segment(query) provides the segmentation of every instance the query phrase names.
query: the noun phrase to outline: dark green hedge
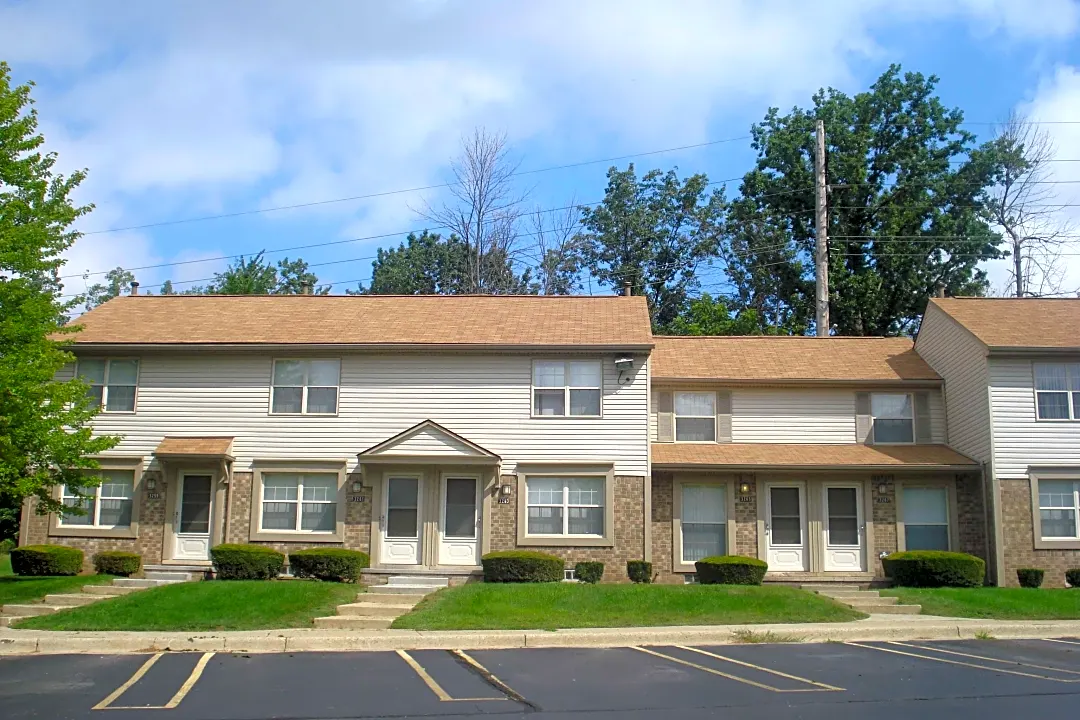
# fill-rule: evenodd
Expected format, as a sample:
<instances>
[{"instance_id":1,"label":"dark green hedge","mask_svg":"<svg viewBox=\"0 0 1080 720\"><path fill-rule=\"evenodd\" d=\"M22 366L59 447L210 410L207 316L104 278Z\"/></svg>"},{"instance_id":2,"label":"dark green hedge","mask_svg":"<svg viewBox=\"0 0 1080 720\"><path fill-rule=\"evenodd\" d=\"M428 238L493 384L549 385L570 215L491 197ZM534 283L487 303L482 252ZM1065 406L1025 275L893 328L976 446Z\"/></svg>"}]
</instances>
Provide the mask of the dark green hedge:
<instances>
[{"instance_id":1,"label":"dark green hedge","mask_svg":"<svg viewBox=\"0 0 1080 720\"><path fill-rule=\"evenodd\" d=\"M1066 569L1065 575L1067 583L1073 588L1080 588L1080 568Z\"/></svg>"},{"instance_id":2,"label":"dark green hedge","mask_svg":"<svg viewBox=\"0 0 1080 720\"><path fill-rule=\"evenodd\" d=\"M1037 588L1041 587L1045 575L1045 571L1041 569L1031 568L1019 568L1017 571L1017 576L1020 586L1024 588Z\"/></svg>"},{"instance_id":3,"label":"dark green hedge","mask_svg":"<svg viewBox=\"0 0 1080 720\"><path fill-rule=\"evenodd\" d=\"M289 563L293 575L303 578L310 577L325 581L344 582L357 582L362 570L369 567L369 555L363 552L341 548L313 548L289 553Z\"/></svg>"},{"instance_id":4,"label":"dark green hedge","mask_svg":"<svg viewBox=\"0 0 1080 720\"><path fill-rule=\"evenodd\" d=\"M285 555L267 546L248 544L222 544L211 548L210 553L218 578L224 580L242 580L273 579L283 572L285 564Z\"/></svg>"},{"instance_id":5,"label":"dark green hedge","mask_svg":"<svg viewBox=\"0 0 1080 720\"><path fill-rule=\"evenodd\" d=\"M101 574L116 575L125 577L136 574L142 569L141 555L135 553L119 551L104 551L93 556L92 561L97 573Z\"/></svg>"},{"instance_id":6,"label":"dark green hedge","mask_svg":"<svg viewBox=\"0 0 1080 720\"><path fill-rule=\"evenodd\" d=\"M977 587L982 585L985 575L985 562L980 558L963 553L925 550L927 551L907 551L894 553L883 559L883 565L886 575L891 577L897 586L918 587Z\"/></svg>"},{"instance_id":7,"label":"dark green hedge","mask_svg":"<svg viewBox=\"0 0 1080 720\"><path fill-rule=\"evenodd\" d=\"M564 580L564 561L556 556L540 552L515 550L488 553L481 558L485 582L558 582Z\"/></svg>"},{"instance_id":8,"label":"dark green hedge","mask_svg":"<svg viewBox=\"0 0 1080 720\"><path fill-rule=\"evenodd\" d=\"M766 562L754 558L735 555L724 555L707 557L697 561L695 565L698 583L703 584L748 585L761 585L768 567Z\"/></svg>"},{"instance_id":9,"label":"dark green hedge","mask_svg":"<svg viewBox=\"0 0 1080 720\"><path fill-rule=\"evenodd\" d=\"M651 562L640 560L631 560L627 562L627 573L630 580L635 583L648 584L652 582L653 578L653 567Z\"/></svg>"},{"instance_id":10,"label":"dark green hedge","mask_svg":"<svg viewBox=\"0 0 1080 720\"><path fill-rule=\"evenodd\" d=\"M76 575L81 571L84 555L82 551L76 548L57 545L31 545L13 549L11 553L12 570L16 575L31 576L67 576Z\"/></svg>"},{"instance_id":11,"label":"dark green hedge","mask_svg":"<svg viewBox=\"0 0 1080 720\"><path fill-rule=\"evenodd\" d=\"M602 579L604 571L604 562L584 561L575 564L575 577L581 582L592 584L598 583Z\"/></svg>"}]
</instances>

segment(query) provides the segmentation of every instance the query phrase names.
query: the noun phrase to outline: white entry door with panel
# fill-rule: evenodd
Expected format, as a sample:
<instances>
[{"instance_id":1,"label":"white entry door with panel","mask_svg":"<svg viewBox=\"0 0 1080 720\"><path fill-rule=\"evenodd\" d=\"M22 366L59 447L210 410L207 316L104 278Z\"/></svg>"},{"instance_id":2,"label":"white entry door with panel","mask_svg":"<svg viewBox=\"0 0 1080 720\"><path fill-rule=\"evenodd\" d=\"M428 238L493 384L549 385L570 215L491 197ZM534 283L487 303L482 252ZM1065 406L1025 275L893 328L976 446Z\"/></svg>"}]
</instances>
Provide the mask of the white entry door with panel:
<instances>
[{"instance_id":1,"label":"white entry door with panel","mask_svg":"<svg viewBox=\"0 0 1080 720\"><path fill-rule=\"evenodd\" d=\"M211 540L210 535L213 499L213 478L212 474L180 473L173 523L174 537L173 560L208 561Z\"/></svg>"},{"instance_id":2,"label":"white entry door with panel","mask_svg":"<svg viewBox=\"0 0 1080 720\"><path fill-rule=\"evenodd\" d=\"M766 486L766 533L768 570L777 572L808 570L808 562L805 483L787 483L785 484L771 484Z\"/></svg>"},{"instance_id":3,"label":"white entry door with panel","mask_svg":"<svg viewBox=\"0 0 1080 720\"><path fill-rule=\"evenodd\" d=\"M832 572L861 572L865 570L865 538L862 502L862 487L856 484L827 484L823 487L824 541L824 570Z\"/></svg>"},{"instance_id":4,"label":"white entry door with panel","mask_svg":"<svg viewBox=\"0 0 1080 720\"><path fill-rule=\"evenodd\" d=\"M416 475L392 475L386 477L383 493L383 503L381 523L381 547L380 560L382 564L399 565L419 565L421 560L421 478Z\"/></svg>"},{"instance_id":5,"label":"white entry door with panel","mask_svg":"<svg viewBox=\"0 0 1080 720\"><path fill-rule=\"evenodd\" d=\"M479 565L479 478L475 476L444 474L442 478L441 496L442 500L439 534L440 545L438 563L448 565Z\"/></svg>"}]
</instances>

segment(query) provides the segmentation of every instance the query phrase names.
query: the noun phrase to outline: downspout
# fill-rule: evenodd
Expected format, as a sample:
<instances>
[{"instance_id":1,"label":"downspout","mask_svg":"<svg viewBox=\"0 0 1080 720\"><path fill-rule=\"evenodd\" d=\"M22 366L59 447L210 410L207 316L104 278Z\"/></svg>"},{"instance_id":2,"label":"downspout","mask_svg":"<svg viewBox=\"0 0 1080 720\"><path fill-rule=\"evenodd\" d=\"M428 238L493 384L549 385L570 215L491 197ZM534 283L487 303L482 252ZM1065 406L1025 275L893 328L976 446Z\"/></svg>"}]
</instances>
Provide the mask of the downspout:
<instances>
[{"instance_id":1,"label":"downspout","mask_svg":"<svg viewBox=\"0 0 1080 720\"><path fill-rule=\"evenodd\" d=\"M984 538L984 555L988 561L991 560L991 556L990 549L991 545L990 540L990 534L993 529L990 524L990 517L988 504L987 481L988 477L987 468L987 464L984 460L980 465L981 469L981 481L983 500Z\"/></svg>"}]
</instances>

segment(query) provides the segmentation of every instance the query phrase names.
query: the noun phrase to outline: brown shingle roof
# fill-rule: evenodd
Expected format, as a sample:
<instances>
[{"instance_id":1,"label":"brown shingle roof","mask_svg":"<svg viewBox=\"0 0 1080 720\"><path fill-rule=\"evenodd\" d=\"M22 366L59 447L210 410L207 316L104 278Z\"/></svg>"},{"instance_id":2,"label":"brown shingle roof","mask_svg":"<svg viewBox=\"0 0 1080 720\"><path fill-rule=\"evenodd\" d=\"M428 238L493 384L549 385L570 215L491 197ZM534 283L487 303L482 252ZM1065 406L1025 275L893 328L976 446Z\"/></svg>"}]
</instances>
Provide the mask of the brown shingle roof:
<instances>
[{"instance_id":1,"label":"brown shingle roof","mask_svg":"<svg viewBox=\"0 0 1080 720\"><path fill-rule=\"evenodd\" d=\"M834 467L897 468L978 467L976 462L944 445L871 446L859 444L841 445L781 444L708 444L652 443L652 464L657 467L716 467L749 468L758 467L796 468Z\"/></svg>"},{"instance_id":2,"label":"brown shingle roof","mask_svg":"<svg viewBox=\"0 0 1080 720\"><path fill-rule=\"evenodd\" d=\"M653 345L645 297L449 296L139 296L115 298L80 317L76 322L85 328L74 337L77 344L207 344L434 345L465 346L475 345L646 348Z\"/></svg>"},{"instance_id":3,"label":"brown shingle roof","mask_svg":"<svg viewBox=\"0 0 1080 720\"><path fill-rule=\"evenodd\" d=\"M989 348L1080 348L1080 299L992 298L935 298L930 301L964 327Z\"/></svg>"},{"instance_id":4,"label":"brown shingle roof","mask_svg":"<svg viewBox=\"0 0 1080 720\"><path fill-rule=\"evenodd\" d=\"M914 350L913 343L909 338L818 337L657 337L652 363L653 379L690 379L764 382L769 381L889 381L914 380L939 381L940 377Z\"/></svg>"},{"instance_id":5,"label":"brown shingle roof","mask_svg":"<svg viewBox=\"0 0 1080 720\"><path fill-rule=\"evenodd\" d=\"M164 437L153 453L158 456L213 456L230 457L234 437Z\"/></svg>"}]
</instances>

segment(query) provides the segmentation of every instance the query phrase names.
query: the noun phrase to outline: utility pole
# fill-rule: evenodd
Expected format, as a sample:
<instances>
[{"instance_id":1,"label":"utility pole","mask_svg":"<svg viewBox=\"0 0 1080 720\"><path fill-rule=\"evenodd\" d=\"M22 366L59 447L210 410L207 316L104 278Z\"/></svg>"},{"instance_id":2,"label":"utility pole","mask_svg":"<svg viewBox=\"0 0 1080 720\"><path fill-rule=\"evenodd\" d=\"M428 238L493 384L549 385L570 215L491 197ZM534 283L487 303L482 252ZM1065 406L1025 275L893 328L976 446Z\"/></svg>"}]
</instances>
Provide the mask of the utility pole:
<instances>
[{"instance_id":1,"label":"utility pole","mask_svg":"<svg viewBox=\"0 0 1080 720\"><path fill-rule=\"evenodd\" d=\"M818 118L816 128L815 174L816 178L815 268L816 276L816 312L815 317L818 337L827 337L830 333L829 304L827 224L828 224L825 144L824 122Z\"/></svg>"}]
</instances>

